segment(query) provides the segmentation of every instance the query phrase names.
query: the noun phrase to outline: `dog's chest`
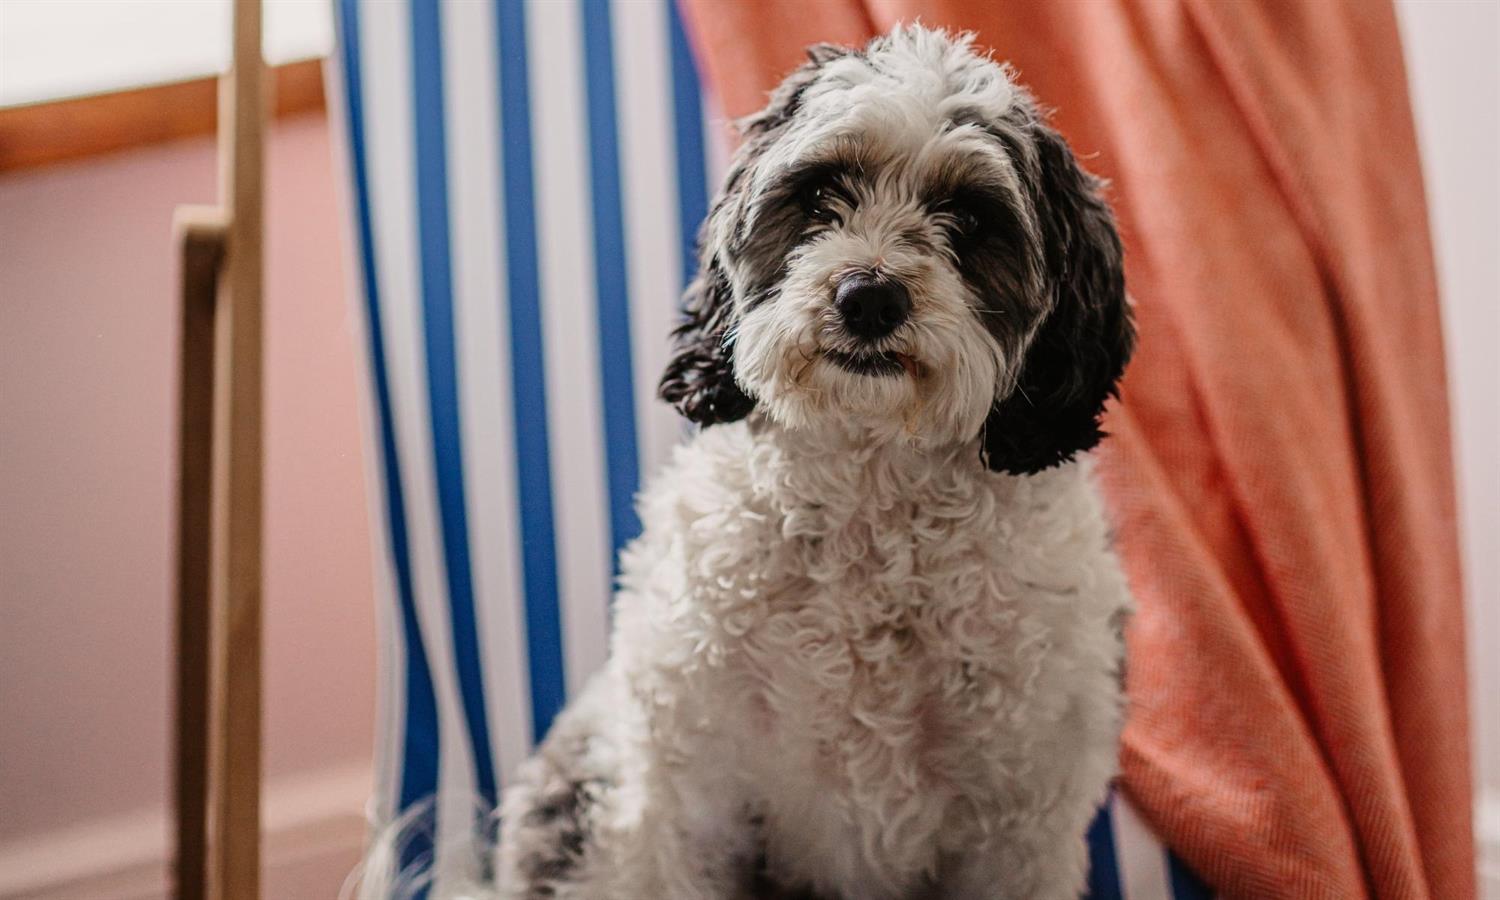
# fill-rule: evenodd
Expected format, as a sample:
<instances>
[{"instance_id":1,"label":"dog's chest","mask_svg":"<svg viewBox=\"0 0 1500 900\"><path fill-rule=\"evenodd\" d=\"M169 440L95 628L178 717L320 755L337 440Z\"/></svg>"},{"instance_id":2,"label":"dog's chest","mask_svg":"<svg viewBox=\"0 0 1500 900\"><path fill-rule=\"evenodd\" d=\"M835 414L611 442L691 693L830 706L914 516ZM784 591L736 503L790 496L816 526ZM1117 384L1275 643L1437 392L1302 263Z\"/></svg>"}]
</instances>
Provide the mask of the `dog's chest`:
<instances>
[{"instance_id":1,"label":"dog's chest","mask_svg":"<svg viewBox=\"0 0 1500 900\"><path fill-rule=\"evenodd\" d=\"M1025 644L1038 628L1010 564L1006 530L990 503L925 504L920 500L838 512L835 520L817 508L792 508L776 528L775 577L762 582L761 612L737 647L753 750L765 794L768 824L780 834L783 856L817 855L817 871L846 866L851 879L871 864L871 856L849 848L878 845L894 849L879 862L897 879L931 869L947 845L973 844L986 808L998 803L1016 750L1004 737L1004 721L1026 702L1026 683L1041 661Z\"/></svg>"},{"instance_id":2,"label":"dog's chest","mask_svg":"<svg viewBox=\"0 0 1500 900\"><path fill-rule=\"evenodd\" d=\"M1117 711L1114 668L1119 660L1118 622L1128 600L1085 469L1074 464L1023 478L989 474L966 456L927 460L784 448L743 428L708 431L677 459L677 477L647 499L648 534L628 553L613 650L643 696L661 698L651 709L653 735L735 785L722 793L755 812L772 876L786 884L810 884L832 897L848 885L883 885L863 896L899 896L933 883L956 858L984 852L1029 810L1049 804L1059 788L1053 765L1072 746L1110 733Z\"/></svg>"},{"instance_id":3,"label":"dog's chest","mask_svg":"<svg viewBox=\"0 0 1500 900\"><path fill-rule=\"evenodd\" d=\"M764 614L744 636L741 646L768 731L789 751L814 752L817 770L834 780L853 781L862 770L852 759L867 741L878 741L893 776L925 782L962 780L971 761L962 751L968 743L993 734L993 718L1001 706L1007 682L1019 678L1012 647L1018 597L1007 595L994 576L1003 563L995 549L980 546L969 529L918 536L899 514L877 521L857 520L817 538L791 540L788 550L800 559L778 583L766 583Z\"/></svg>"}]
</instances>

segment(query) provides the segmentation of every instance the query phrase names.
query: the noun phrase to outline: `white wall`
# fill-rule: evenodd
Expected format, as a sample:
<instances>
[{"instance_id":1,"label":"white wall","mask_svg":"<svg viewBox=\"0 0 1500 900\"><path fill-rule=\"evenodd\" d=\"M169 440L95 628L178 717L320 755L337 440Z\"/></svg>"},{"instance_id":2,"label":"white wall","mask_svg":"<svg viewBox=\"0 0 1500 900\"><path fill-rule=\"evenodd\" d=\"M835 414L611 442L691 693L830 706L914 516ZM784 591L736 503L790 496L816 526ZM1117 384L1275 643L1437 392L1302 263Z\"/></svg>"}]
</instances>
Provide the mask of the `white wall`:
<instances>
[{"instance_id":1,"label":"white wall","mask_svg":"<svg viewBox=\"0 0 1500 900\"><path fill-rule=\"evenodd\" d=\"M1475 779L1480 796L1478 826L1484 896L1500 899L1500 691L1500 485L1500 315L1500 109L1500 3L1450 0L1400 0L1398 5L1421 146L1442 294L1453 412L1469 625L1472 718L1475 740Z\"/></svg>"}]
</instances>

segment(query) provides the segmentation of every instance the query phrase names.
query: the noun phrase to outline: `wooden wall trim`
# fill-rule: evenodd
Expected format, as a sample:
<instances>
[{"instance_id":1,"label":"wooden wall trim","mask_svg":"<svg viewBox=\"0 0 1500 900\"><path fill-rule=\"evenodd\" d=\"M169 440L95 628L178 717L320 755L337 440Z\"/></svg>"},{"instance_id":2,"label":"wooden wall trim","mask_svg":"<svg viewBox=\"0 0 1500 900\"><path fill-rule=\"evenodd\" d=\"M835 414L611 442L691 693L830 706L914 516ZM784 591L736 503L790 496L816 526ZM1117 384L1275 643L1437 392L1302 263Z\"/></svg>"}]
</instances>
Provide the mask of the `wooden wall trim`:
<instances>
[{"instance_id":1,"label":"wooden wall trim","mask_svg":"<svg viewBox=\"0 0 1500 900\"><path fill-rule=\"evenodd\" d=\"M0 173L81 158L179 138L208 135L215 132L218 95L218 76L82 97L0 109ZM325 106L321 60L315 58L272 67L274 83L274 118L324 110Z\"/></svg>"}]
</instances>

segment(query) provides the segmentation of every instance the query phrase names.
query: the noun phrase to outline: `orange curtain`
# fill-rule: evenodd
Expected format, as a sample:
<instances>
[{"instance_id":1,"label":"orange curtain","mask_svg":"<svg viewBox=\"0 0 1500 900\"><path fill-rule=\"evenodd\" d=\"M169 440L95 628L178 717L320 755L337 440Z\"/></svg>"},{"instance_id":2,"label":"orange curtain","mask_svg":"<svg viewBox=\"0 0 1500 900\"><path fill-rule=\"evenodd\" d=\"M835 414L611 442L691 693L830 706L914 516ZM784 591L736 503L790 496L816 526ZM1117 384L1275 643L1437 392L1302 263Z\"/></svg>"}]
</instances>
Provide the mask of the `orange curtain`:
<instances>
[{"instance_id":1,"label":"orange curtain","mask_svg":"<svg viewBox=\"0 0 1500 900\"><path fill-rule=\"evenodd\" d=\"M1224 896L1464 899L1475 895L1461 598L1443 355L1424 197L1394 13L1383 2L963 2L959 0L686 0L688 19L711 81L730 115L749 113L816 40L857 44L903 20L977 32L979 43L1014 63L1091 168L1112 181L1141 337L1102 455L1102 476L1140 609L1129 632L1131 713L1121 752L1125 789L1169 845Z\"/></svg>"}]
</instances>

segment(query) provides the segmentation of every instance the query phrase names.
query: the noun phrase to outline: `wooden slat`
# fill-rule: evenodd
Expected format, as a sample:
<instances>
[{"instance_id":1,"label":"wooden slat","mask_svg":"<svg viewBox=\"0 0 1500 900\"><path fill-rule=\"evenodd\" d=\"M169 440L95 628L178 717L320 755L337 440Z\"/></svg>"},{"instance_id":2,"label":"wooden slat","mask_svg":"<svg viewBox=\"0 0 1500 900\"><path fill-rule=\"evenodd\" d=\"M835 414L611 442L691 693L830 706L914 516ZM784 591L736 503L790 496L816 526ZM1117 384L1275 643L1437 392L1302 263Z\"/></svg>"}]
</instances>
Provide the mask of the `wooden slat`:
<instances>
[{"instance_id":1,"label":"wooden slat","mask_svg":"<svg viewBox=\"0 0 1500 900\"><path fill-rule=\"evenodd\" d=\"M211 134L215 131L219 79L212 77L82 97L0 109L0 172L87 157L173 139ZM273 113L276 118L323 110L325 105L321 60L305 60L273 67L276 100Z\"/></svg>"},{"instance_id":2,"label":"wooden slat","mask_svg":"<svg viewBox=\"0 0 1500 900\"><path fill-rule=\"evenodd\" d=\"M261 47L261 5L259 0L234 0L233 66L221 82L220 135L222 195L229 217L221 312L218 321L214 502L215 536L215 606L224 616L214 642L223 666L214 697L218 730L213 745L215 843L212 847L213 900L257 900L259 892L261 742L262 364L263 144L266 104Z\"/></svg>"},{"instance_id":3,"label":"wooden slat","mask_svg":"<svg viewBox=\"0 0 1500 900\"><path fill-rule=\"evenodd\" d=\"M212 207L180 207L174 223L181 267L177 514L176 655L173 792L176 817L175 896L181 900L204 900L208 871L209 816L208 807L210 693L211 685L211 512L213 393L216 294L226 232L223 211Z\"/></svg>"}]
</instances>

